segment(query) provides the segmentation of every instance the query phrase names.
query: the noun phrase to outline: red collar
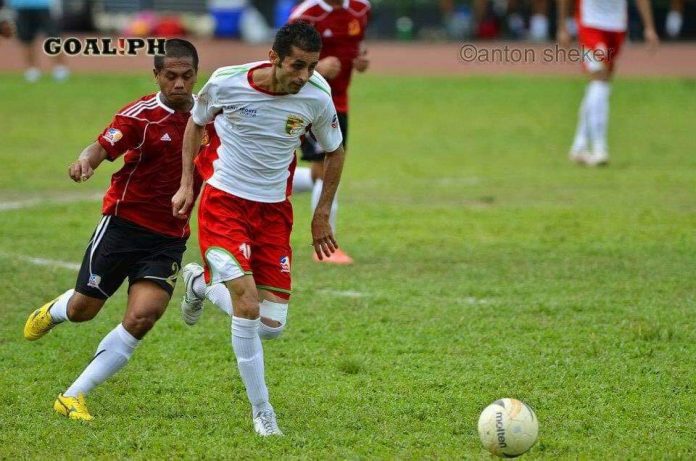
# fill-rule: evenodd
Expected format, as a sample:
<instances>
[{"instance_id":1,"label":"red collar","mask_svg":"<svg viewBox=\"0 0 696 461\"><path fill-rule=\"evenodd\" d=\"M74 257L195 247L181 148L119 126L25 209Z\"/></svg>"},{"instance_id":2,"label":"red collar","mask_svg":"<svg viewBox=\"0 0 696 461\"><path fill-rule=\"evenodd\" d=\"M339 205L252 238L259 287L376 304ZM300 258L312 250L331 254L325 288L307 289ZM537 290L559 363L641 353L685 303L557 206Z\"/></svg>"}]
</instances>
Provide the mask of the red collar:
<instances>
[{"instance_id":1,"label":"red collar","mask_svg":"<svg viewBox=\"0 0 696 461\"><path fill-rule=\"evenodd\" d=\"M247 78L249 83L251 87L260 92L266 94L273 96L282 96L287 95L290 93L278 92L273 92L265 89L255 84L253 78L253 71L263 68L270 67L273 65L270 63L263 63L252 68L248 71Z\"/></svg>"}]
</instances>

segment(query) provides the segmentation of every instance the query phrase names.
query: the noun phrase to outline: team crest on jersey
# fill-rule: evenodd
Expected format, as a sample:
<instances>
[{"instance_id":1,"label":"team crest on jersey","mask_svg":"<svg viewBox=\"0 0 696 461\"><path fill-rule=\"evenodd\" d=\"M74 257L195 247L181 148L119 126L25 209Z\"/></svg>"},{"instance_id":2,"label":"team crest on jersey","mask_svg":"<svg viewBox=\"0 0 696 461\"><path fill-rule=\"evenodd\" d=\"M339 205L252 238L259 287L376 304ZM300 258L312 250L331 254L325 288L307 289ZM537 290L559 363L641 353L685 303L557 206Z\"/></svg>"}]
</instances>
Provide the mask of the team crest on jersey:
<instances>
[{"instance_id":1,"label":"team crest on jersey","mask_svg":"<svg viewBox=\"0 0 696 461\"><path fill-rule=\"evenodd\" d=\"M115 145L115 143L122 139L123 135L121 131L115 128L110 128L101 136L113 146Z\"/></svg>"},{"instance_id":2,"label":"team crest on jersey","mask_svg":"<svg viewBox=\"0 0 696 461\"><path fill-rule=\"evenodd\" d=\"M207 127L206 129L203 130L203 132L201 140L201 146L206 146L208 145L210 141L210 138Z\"/></svg>"},{"instance_id":3,"label":"team crest on jersey","mask_svg":"<svg viewBox=\"0 0 696 461\"><path fill-rule=\"evenodd\" d=\"M289 115L286 121L285 131L289 135L295 136L299 135L304 132L305 121L300 116L296 115Z\"/></svg>"},{"instance_id":4,"label":"team crest on jersey","mask_svg":"<svg viewBox=\"0 0 696 461\"><path fill-rule=\"evenodd\" d=\"M290 260L288 256L284 256L280 258L280 269L282 273L290 273Z\"/></svg>"},{"instance_id":5,"label":"team crest on jersey","mask_svg":"<svg viewBox=\"0 0 696 461\"><path fill-rule=\"evenodd\" d=\"M331 124L331 127L334 129L338 128L338 123L337 114L334 114Z\"/></svg>"},{"instance_id":6,"label":"team crest on jersey","mask_svg":"<svg viewBox=\"0 0 696 461\"><path fill-rule=\"evenodd\" d=\"M351 36L355 36L360 34L361 32L361 27L360 22L356 19L354 19L349 23L348 28L348 35Z\"/></svg>"}]
</instances>

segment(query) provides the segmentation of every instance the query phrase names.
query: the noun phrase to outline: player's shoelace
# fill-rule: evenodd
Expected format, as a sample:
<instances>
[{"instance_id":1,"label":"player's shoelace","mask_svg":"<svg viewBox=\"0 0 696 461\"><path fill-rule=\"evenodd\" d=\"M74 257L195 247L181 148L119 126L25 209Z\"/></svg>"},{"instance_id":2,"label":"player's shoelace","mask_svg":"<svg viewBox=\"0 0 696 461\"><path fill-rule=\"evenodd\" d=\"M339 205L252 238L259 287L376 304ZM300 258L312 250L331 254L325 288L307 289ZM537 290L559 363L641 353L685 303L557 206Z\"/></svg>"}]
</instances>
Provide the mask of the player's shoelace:
<instances>
[{"instance_id":1,"label":"player's shoelace","mask_svg":"<svg viewBox=\"0 0 696 461\"><path fill-rule=\"evenodd\" d=\"M276 433L278 430L277 426L274 423L274 413L270 410L263 410L259 415L263 426L265 430L269 433Z\"/></svg>"}]
</instances>

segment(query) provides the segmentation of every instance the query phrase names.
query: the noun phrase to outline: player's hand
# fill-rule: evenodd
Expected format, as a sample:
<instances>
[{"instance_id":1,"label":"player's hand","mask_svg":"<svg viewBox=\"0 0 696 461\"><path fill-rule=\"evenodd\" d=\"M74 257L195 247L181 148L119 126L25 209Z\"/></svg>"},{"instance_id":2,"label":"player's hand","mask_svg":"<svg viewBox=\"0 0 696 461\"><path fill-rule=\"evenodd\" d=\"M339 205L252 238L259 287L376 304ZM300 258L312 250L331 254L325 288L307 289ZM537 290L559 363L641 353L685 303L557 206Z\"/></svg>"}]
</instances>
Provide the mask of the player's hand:
<instances>
[{"instance_id":1,"label":"player's hand","mask_svg":"<svg viewBox=\"0 0 696 461\"><path fill-rule=\"evenodd\" d=\"M563 48L566 48L570 47L572 40L571 36L567 29L568 28L562 27L558 29L557 35L557 39L559 46Z\"/></svg>"},{"instance_id":2,"label":"player's hand","mask_svg":"<svg viewBox=\"0 0 696 461\"><path fill-rule=\"evenodd\" d=\"M329 56L322 59L318 62L316 69L322 76L328 80L332 80L340 73L341 69L341 62L337 57L333 56Z\"/></svg>"},{"instance_id":3,"label":"player's hand","mask_svg":"<svg viewBox=\"0 0 696 461\"><path fill-rule=\"evenodd\" d=\"M71 164L68 172L71 179L76 182L84 182L88 180L94 173L94 171L90 164L88 159L84 158L81 158Z\"/></svg>"},{"instance_id":4,"label":"player's hand","mask_svg":"<svg viewBox=\"0 0 696 461\"><path fill-rule=\"evenodd\" d=\"M648 48L651 52L655 52L658 46L660 41L658 36L654 28L646 28L644 31L644 39Z\"/></svg>"},{"instance_id":5,"label":"player's hand","mask_svg":"<svg viewBox=\"0 0 696 461\"><path fill-rule=\"evenodd\" d=\"M335 252L338 247L338 245L334 238L327 214L315 213L311 225L311 229L312 233L314 250L319 260L323 260L324 256L329 257Z\"/></svg>"},{"instance_id":6,"label":"player's hand","mask_svg":"<svg viewBox=\"0 0 696 461\"><path fill-rule=\"evenodd\" d=\"M192 205L194 200L192 188L188 187L182 186L171 199L173 216L180 219L188 219L188 213Z\"/></svg>"},{"instance_id":7,"label":"player's hand","mask_svg":"<svg viewBox=\"0 0 696 461\"><path fill-rule=\"evenodd\" d=\"M364 72L368 69L370 62L365 53L364 53L353 60L353 66L357 72Z\"/></svg>"}]
</instances>

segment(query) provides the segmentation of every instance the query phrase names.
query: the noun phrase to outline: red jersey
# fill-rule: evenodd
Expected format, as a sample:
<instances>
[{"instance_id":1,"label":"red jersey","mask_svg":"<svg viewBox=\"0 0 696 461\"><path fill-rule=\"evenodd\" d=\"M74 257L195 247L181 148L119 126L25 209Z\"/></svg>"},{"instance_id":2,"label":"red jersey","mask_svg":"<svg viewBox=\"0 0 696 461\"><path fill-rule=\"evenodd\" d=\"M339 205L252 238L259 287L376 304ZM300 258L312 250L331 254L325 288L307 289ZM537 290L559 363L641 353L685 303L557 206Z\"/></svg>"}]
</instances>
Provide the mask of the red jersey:
<instances>
[{"instance_id":1,"label":"red jersey","mask_svg":"<svg viewBox=\"0 0 696 461\"><path fill-rule=\"evenodd\" d=\"M102 210L103 214L118 216L159 234L177 237L187 237L190 233L188 221L172 217L171 198L179 188L182 170L182 143L184 131L190 114L177 112L163 104L159 93L146 96L126 106L117 113L111 123L96 140L107 151L107 159L112 161L124 154L124 166L112 176L111 184L104 198Z\"/></svg>"},{"instance_id":2,"label":"red jersey","mask_svg":"<svg viewBox=\"0 0 696 461\"><path fill-rule=\"evenodd\" d=\"M323 44L320 58L331 56L337 57L341 63L341 70L335 78L329 81L331 87L334 104L338 112L348 112L348 89L351 78L353 66L353 60L359 56L360 45L364 38L369 18L371 7L368 0L344 0L342 5L334 7L322 0L305 0L294 9L290 17L290 21L303 21L312 24L321 35Z\"/></svg>"}]
</instances>

